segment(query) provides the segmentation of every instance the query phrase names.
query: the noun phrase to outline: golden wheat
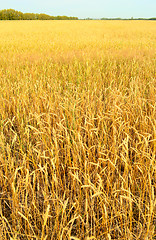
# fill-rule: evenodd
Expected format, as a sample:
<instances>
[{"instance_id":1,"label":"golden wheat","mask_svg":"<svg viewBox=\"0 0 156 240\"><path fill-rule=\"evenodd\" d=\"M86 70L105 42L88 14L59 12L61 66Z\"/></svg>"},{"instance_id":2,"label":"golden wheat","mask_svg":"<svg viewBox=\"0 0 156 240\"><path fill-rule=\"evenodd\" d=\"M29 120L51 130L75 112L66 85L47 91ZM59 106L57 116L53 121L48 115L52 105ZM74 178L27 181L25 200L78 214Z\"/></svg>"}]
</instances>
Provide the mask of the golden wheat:
<instances>
[{"instance_id":1,"label":"golden wheat","mask_svg":"<svg viewBox=\"0 0 156 240\"><path fill-rule=\"evenodd\" d=\"M155 231L156 221L156 100L156 29L154 21L29 21L1 21L0 26L0 158L0 239L43 239L71 239L75 240L92 239L100 240L105 239L154 239L156 235Z\"/></svg>"}]
</instances>

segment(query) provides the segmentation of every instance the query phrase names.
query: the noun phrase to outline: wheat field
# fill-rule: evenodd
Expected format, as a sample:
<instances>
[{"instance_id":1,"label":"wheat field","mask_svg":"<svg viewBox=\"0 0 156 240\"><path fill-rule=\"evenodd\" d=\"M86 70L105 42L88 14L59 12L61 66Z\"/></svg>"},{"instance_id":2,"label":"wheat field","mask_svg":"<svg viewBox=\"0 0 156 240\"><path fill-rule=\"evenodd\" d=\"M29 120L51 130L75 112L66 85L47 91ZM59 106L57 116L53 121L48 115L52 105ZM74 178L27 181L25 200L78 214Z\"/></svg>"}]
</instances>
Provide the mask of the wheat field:
<instances>
[{"instance_id":1,"label":"wheat field","mask_svg":"<svg viewBox=\"0 0 156 240\"><path fill-rule=\"evenodd\" d=\"M156 23L152 21L0 21L0 28L0 173L0 240L56 240L116 240L141 240L156 239L156 50Z\"/></svg>"}]
</instances>

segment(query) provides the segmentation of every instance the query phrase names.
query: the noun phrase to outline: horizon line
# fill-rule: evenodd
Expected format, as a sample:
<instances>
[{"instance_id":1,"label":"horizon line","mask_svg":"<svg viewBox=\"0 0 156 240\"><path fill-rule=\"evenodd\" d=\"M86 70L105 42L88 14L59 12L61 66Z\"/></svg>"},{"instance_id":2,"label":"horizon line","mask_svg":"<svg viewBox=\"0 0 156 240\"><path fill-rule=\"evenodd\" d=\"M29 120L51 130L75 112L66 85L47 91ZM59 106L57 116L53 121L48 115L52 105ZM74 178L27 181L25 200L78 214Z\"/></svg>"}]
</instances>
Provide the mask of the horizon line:
<instances>
[{"instance_id":1,"label":"horizon line","mask_svg":"<svg viewBox=\"0 0 156 240\"><path fill-rule=\"evenodd\" d=\"M74 17L78 18L78 20L156 20L156 17L152 16L153 17L132 17L134 16L125 18L119 17L85 17L81 18L80 16L80 18L76 16L71 16ZM50 15L46 13L42 12L38 13L39 12L23 12L19 10L16 10L12 8L7 8L5 9L0 9L0 13L2 11L12 10L16 12L21 12L23 14L42 14L46 15L50 17L68 17L70 16L64 15Z\"/></svg>"}]
</instances>

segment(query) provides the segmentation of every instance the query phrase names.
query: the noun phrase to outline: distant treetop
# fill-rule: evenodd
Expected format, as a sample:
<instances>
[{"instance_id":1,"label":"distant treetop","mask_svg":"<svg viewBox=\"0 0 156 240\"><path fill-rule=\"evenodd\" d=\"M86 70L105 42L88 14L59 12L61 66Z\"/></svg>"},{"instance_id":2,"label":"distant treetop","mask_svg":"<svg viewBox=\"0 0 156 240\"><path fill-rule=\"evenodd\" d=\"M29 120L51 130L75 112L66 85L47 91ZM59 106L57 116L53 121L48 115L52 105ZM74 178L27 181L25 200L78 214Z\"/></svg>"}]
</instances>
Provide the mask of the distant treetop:
<instances>
[{"instance_id":1,"label":"distant treetop","mask_svg":"<svg viewBox=\"0 0 156 240\"><path fill-rule=\"evenodd\" d=\"M26 13L23 13L19 11L17 11L13 9L2 9L4 10L0 10L0 20L78 20L78 18L76 17L60 16L52 16L45 14Z\"/></svg>"},{"instance_id":2,"label":"distant treetop","mask_svg":"<svg viewBox=\"0 0 156 240\"><path fill-rule=\"evenodd\" d=\"M78 20L78 17L59 16L51 16L43 13L39 14L35 13L23 13L19 11L17 11L13 9L2 9L4 10L0 10L0 20ZM131 17L130 19L114 18L103 18L99 19L87 18L81 20L156 20L156 18L155 17L146 19L144 18L135 18Z\"/></svg>"}]
</instances>

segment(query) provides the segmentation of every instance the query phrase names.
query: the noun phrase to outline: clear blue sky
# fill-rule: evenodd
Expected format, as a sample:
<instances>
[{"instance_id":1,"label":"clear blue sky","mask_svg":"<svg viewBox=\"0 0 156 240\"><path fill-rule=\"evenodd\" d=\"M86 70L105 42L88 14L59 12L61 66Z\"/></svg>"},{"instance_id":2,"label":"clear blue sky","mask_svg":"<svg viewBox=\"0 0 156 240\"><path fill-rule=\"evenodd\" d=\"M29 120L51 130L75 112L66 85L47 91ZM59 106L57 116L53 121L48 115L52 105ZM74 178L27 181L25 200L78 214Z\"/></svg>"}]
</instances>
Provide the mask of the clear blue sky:
<instances>
[{"instance_id":1,"label":"clear blue sky","mask_svg":"<svg viewBox=\"0 0 156 240\"><path fill-rule=\"evenodd\" d=\"M76 16L80 18L93 17L91 18L114 17L128 18L133 17L142 17L147 18L152 17L156 17L156 0L1 0L0 9L5 9L12 8L24 12L45 13L51 15L55 15L53 16L59 15Z\"/></svg>"}]
</instances>

